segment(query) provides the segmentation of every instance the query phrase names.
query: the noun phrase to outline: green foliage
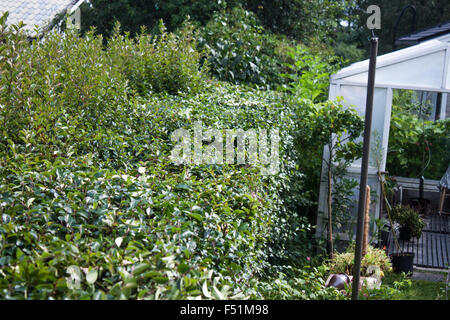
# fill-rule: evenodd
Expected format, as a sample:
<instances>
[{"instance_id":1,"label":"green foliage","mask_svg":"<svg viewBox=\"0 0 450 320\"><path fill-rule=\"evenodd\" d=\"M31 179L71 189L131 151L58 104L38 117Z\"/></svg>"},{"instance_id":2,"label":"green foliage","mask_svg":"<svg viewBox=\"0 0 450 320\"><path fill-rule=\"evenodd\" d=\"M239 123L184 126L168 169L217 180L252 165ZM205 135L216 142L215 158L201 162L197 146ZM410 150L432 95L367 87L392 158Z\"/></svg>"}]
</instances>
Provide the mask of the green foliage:
<instances>
[{"instance_id":1,"label":"green foliage","mask_svg":"<svg viewBox=\"0 0 450 320\"><path fill-rule=\"evenodd\" d=\"M445 281L446 273L440 273L444 281L437 281L419 280L413 279L409 280L404 273L400 274L393 273L387 277L386 281L385 281L387 285L398 286L399 282L400 283L406 284L401 287L401 300L447 300L445 290L446 285ZM414 271L415 277L421 275L421 271L416 270Z\"/></svg>"},{"instance_id":2,"label":"green foliage","mask_svg":"<svg viewBox=\"0 0 450 320\"><path fill-rule=\"evenodd\" d=\"M302 269L289 269L288 273L278 272L274 278L271 278L266 281L258 283L258 290L265 299L278 300L342 300L346 298L333 287L325 287L325 279L328 269L324 264L318 267L314 267L306 266Z\"/></svg>"},{"instance_id":3,"label":"green foliage","mask_svg":"<svg viewBox=\"0 0 450 320\"><path fill-rule=\"evenodd\" d=\"M321 42L334 35L340 19L346 18L351 8L355 8L354 0L337 1L327 0L311 0L306 2L298 0L262 0L198 0L194 1L182 0L154 0L142 1L122 0L118 1L104 0L92 0L82 6L82 26L83 32L89 30L90 26L95 26L98 32L107 38L111 37L115 21L120 22L126 32L130 32L132 36L138 34L141 26L145 26L150 30L154 30L161 18L166 23L170 31L174 31L181 26L188 15L196 24L203 25L214 19L214 14L224 10L232 10L236 8L244 8L259 18L265 29L278 34L282 34L306 42L315 39Z\"/></svg>"},{"instance_id":4,"label":"green foliage","mask_svg":"<svg viewBox=\"0 0 450 320\"><path fill-rule=\"evenodd\" d=\"M423 118L426 113L426 108L417 103L413 102L413 91L399 91L394 94L389 139L389 146L387 160L387 168L392 175L404 176L414 178L418 177L422 175L426 178L439 180L445 172L450 161L450 119L436 121L424 120ZM425 110L420 118L419 113L421 108Z\"/></svg>"},{"instance_id":5,"label":"green foliage","mask_svg":"<svg viewBox=\"0 0 450 320\"><path fill-rule=\"evenodd\" d=\"M367 268L370 266L375 266L379 267L384 274L388 273L392 271L391 263L389 258L384 250L372 247L373 246L368 245L366 256L362 257L361 264L361 276L370 276L370 274L367 274ZM349 246L345 252L341 253L336 253L333 258L329 263L330 273L345 273L349 275L353 275L353 268L355 253L355 244L353 241Z\"/></svg>"},{"instance_id":6,"label":"green foliage","mask_svg":"<svg viewBox=\"0 0 450 320\"><path fill-rule=\"evenodd\" d=\"M69 32L63 42L60 35L50 33L45 41L29 43L25 34L21 32L6 31L3 24L0 31L2 42L0 64L0 106L0 119L2 123L0 131L0 143L2 151L12 149L16 143L29 142L28 150L32 150L48 160L59 154L74 153L73 149L84 149L90 139L97 139L96 143L103 144L102 137L95 132L99 126L121 126L116 121L117 106L127 107L128 90L126 81L111 63L106 53L102 51L102 39L88 34L83 39ZM84 142L74 136L74 131L81 123L79 135L85 137Z\"/></svg>"},{"instance_id":7,"label":"green foliage","mask_svg":"<svg viewBox=\"0 0 450 320\"><path fill-rule=\"evenodd\" d=\"M247 289L240 284L264 268L264 245L270 225L270 204L257 199L272 198L257 191L263 184L258 170L251 168L201 168L187 172L170 164L168 156L172 144L169 137L173 130L190 124L189 116L179 110L194 107L199 115L203 114L201 107L210 108L212 104L203 104L214 94L204 95L198 100L167 95L153 96L147 101L130 93L126 79L115 62L121 56L102 50L102 40L89 34L80 39L76 34L50 35L42 42L29 44L23 34L7 31L2 28L1 87L1 122L0 209L2 224L0 230L1 274L0 295L5 298L49 299L74 298L144 298L233 297Z\"/></svg>"},{"instance_id":8,"label":"green foliage","mask_svg":"<svg viewBox=\"0 0 450 320\"><path fill-rule=\"evenodd\" d=\"M310 39L317 39L324 42L329 37L333 37L340 19L345 17L346 9L353 6L354 1L310 0L311 1L293 0L244 0L245 7L256 13L263 23L265 27L275 32L287 35L307 43Z\"/></svg>"},{"instance_id":9,"label":"green foliage","mask_svg":"<svg viewBox=\"0 0 450 320\"><path fill-rule=\"evenodd\" d=\"M333 174L332 197L332 211L334 220L333 221L333 229L340 233L347 233L349 239L353 239L356 222L356 218L353 213L353 209L355 206L356 201L354 199L354 190L359 187L359 182L353 179L344 178L344 172L336 170L334 171L338 171ZM341 168L345 170L345 167Z\"/></svg>"},{"instance_id":10,"label":"green foliage","mask_svg":"<svg viewBox=\"0 0 450 320\"><path fill-rule=\"evenodd\" d=\"M233 285L230 295L238 294L236 285L229 282L239 280L239 270L250 268L244 261L254 261L253 255L243 255L251 249L256 252L261 233L251 226L266 228L265 217L258 217L262 212L254 199L244 194L233 174L214 177L205 172L205 176L197 180L195 176L186 182L184 174L171 173L169 178L163 179L170 172L163 165L148 167L148 171L136 178L136 174L122 174L107 170L89 170L84 164L59 158L53 163L46 162L48 169L37 172L30 167L15 175L10 175L1 185L3 226L0 230L2 236L1 295L6 298L97 298L185 298L199 296L210 298L201 289L207 285L213 293L215 285L225 295L225 284ZM82 270L81 284L69 286L72 280L66 281L71 266ZM229 196L213 198L215 191L220 185ZM26 185L25 191L13 190L16 184ZM10 282L18 285L11 289ZM98 275L89 274L94 269ZM252 266L253 272L258 269Z\"/></svg>"},{"instance_id":11,"label":"green foliage","mask_svg":"<svg viewBox=\"0 0 450 320\"><path fill-rule=\"evenodd\" d=\"M420 238L423 229L425 225L423 220L416 211L408 206L398 205L393 207L391 211L391 216L393 221L397 222L400 226L402 228L409 230L411 233L412 237Z\"/></svg>"},{"instance_id":12,"label":"green foliage","mask_svg":"<svg viewBox=\"0 0 450 320\"><path fill-rule=\"evenodd\" d=\"M352 43L347 43L343 41L339 41L332 47L335 55L338 57L340 57L346 61L346 64L349 64L364 60L365 56L364 54L364 50L358 47L356 44Z\"/></svg>"},{"instance_id":13,"label":"green foliage","mask_svg":"<svg viewBox=\"0 0 450 320\"><path fill-rule=\"evenodd\" d=\"M371 289L363 286L360 291L359 296L360 300L404 300L405 296L405 291L409 289L412 285L412 281L405 277L407 276L403 273L398 281L390 281L387 283L383 282L379 288L375 288Z\"/></svg>"},{"instance_id":14,"label":"green foliage","mask_svg":"<svg viewBox=\"0 0 450 320\"><path fill-rule=\"evenodd\" d=\"M153 36L146 34L144 28L135 40L131 39L129 33L122 35L120 33L120 26L118 23L114 30L113 36L108 43L108 53L113 60L112 62L119 70L123 74L127 75L130 86L135 89L142 95L152 92L166 92L174 94L180 91L197 92L202 88L205 77L204 68L200 69L200 62L202 54L195 50L196 45L193 35L192 27L188 25L179 36L172 33L167 33L164 26L161 21L159 28L159 36Z\"/></svg>"},{"instance_id":15,"label":"green foliage","mask_svg":"<svg viewBox=\"0 0 450 320\"><path fill-rule=\"evenodd\" d=\"M83 33L89 30L91 26L95 26L98 33L108 39L112 34L115 22L119 21L125 30L133 37L139 33L141 26L145 26L148 30L157 31L158 23L162 18L170 31L174 31L181 26L184 20L189 16L194 23L203 26L213 19L214 14L223 10L231 10L237 7L242 7L256 15L264 29L296 39L310 46L321 43L334 49L335 54L352 62L361 60L363 56L369 56L367 39L371 33L366 26L368 15L365 9L370 5L379 5L382 13L382 28L375 32L379 38L379 53L383 54L392 51L392 37L396 21L401 11L408 3L403 1L377 0L344 0L340 1L326 0L213 0L198 0L194 1L182 0L149 0L145 1L123 0L92 0L82 5L82 27ZM409 2L417 8L417 26L416 31L442 23L450 19L450 13L448 1L444 0L429 1L412 0ZM405 35L411 32L412 11L406 11L399 25L397 36Z\"/></svg>"},{"instance_id":16,"label":"green foliage","mask_svg":"<svg viewBox=\"0 0 450 320\"><path fill-rule=\"evenodd\" d=\"M339 58L325 54L315 54L310 51L312 50L300 45L293 48L289 48L288 55L293 63L284 63L288 70L283 76L289 80L289 84L284 86L287 90L300 97L310 99L314 102L319 101L321 102L326 100L328 96L329 77L334 72L338 70L341 62Z\"/></svg>"},{"instance_id":17,"label":"green foliage","mask_svg":"<svg viewBox=\"0 0 450 320\"><path fill-rule=\"evenodd\" d=\"M324 147L331 151L325 162L326 166L330 167L332 178L332 198L336 200L333 206L337 211L333 223L340 224L346 220L347 209L351 204L350 198L354 183L344 179L342 173L344 168L361 154L361 143L356 142L362 132L363 120L354 109L344 107L340 101L327 101L319 104L306 104L310 107L303 107L297 117L298 125L295 131L295 144L300 150L298 167L308 178L306 182L307 190L313 190L311 201L317 201L321 174ZM313 146L307 148L304 146Z\"/></svg>"},{"instance_id":18,"label":"green foliage","mask_svg":"<svg viewBox=\"0 0 450 320\"><path fill-rule=\"evenodd\" d=\"M246 11L239 6L230 11L223 11L217 12L207 25L200 30L199 35L199 42L200 48L205 48L209 53L208 61L211 68L211 72L217 79L229 81L235 83L250 83L259 85L265 87L273 87L281 83L282 79L279 75L282 69L283 62L286 61L287 57L283 50L283 46L289 45L287 41L266 32L259 22L256 16L251 12Z\"/></svg>"},{"instance_id":19,"label":"green foliage","mask_svg":"<svg viewBox=\"0 0 450 320\"><path fill-rule=\"evenodd\" d=\"M29 43L22 32L6 29L2 23L0 47L0 186L0 296L9 299L144 299L230 298L261 297L263 288L247 280L254 278L277 277L270 272L276 264L303 267L314 250L310 235L313 231L304 211L314 206L314 194L308 188L315 177L308 175L307 167L322 160L320 150L328 140L320 132L326 126L337 134L357 129L355 112L344 108L338 103L313 104L310 100L299 100L279 92L261 91L224 83L200 81L197 52L188 53L193 46L190 37L179 38L163 32L159 38L141 36L135 41L117 32L105 49L101 38L90 32L81 37L73 32L48 34L45 41ZM203 165L196 167L179 167L171 163L169 156L173 145L169 135L177 128L192 128L194 121L202 121L206 128L280 128L280 172L273 176L262 176L258 166L229 165ZM322 291L321 280L294 283L300 297L333 297L333 293ZM166 71L152 65L157 57L174 65ZM306 279L315 272L302 271L301 276Z\"/></svg>"},{"instance_id":20,"label":"green foliage","mask_svg":"<svg viewBox=\"0 0 450 320\"><path fill-rule=\"evenodd\" d=\"M114 23L119 22L125 31L130 33L132 37L139 34L141 27L144 26L149 30L154 31L158 31L158 24L161 19L165 22L170 31L174 31L181 26L188 16L197 23L204 24L211 18L214 12L221 9L234 6L238 1L222 1L200 0L193 1L183 0L148 0L144 1L126 0L115 1L107 0L91 0L81 6L83 19L82 20L82 31L84 32L89 30L91 26L96 27L97 32L107 38L113 35Z\"/></svg>"}]
</instances>

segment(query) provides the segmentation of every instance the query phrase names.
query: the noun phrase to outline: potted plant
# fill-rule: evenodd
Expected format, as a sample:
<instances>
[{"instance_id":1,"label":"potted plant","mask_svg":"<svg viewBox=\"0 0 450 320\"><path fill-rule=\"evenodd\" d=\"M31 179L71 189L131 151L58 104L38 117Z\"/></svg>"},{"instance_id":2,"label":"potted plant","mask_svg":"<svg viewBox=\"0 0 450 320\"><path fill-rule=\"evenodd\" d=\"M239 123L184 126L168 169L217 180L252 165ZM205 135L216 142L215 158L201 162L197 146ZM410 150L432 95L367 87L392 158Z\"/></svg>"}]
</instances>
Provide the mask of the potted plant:
<instances>
[{"instance_id":1,"label":"potted plant","mask_svg":"<svg viewBox=\"0 0 450 320\"><path fill-rule=\"evenodd\" d=\"M377 174L380 185L382 200L381 200L384 205L387 215L391 232L393 236L395 250L390 256L392 264L392 268L394 272L399 273L413 273L413 266L414 252L403 252L398 242L397 236L394 227L393 217L391 212L393 208L391 206L389 202L387 197L386 186L386 180L384 175L388 172L381 172L381 165L383 158L381 145L379 137L376 141L375 146L373 151L375 160L378 170Z\"/></svg>"},{"instance_id":2,"label":"potted plant","mask_svg":"<svg viewBox=\"0 0 450 320\"><path fill-rule=\"evenodd\" d=\"M391 211L391 216L393 220L399 224L400 238L401 240L410 241L411 237L420 238L423 229L425 224L423 220L415 210L410 207L402 205L398 205L393 207Z\"/></svg>"},{"instance_id":3,"label":"potted plant","mask_svg":"<svg viewBox=\"0 0 450 320\"><path fill-rule=\"evenodd\" d=\"M386 209L387 215L392 233L395 247L396 251L390 255L393 271L397 273L413 274L413 268L414 252L403 252L398 242L397 236L394 227L393 216L392 212L394 208L391 207L387 199L384 182L385 182L380 171L378 171L378 175L380 183L383 199L386 204ZM417 233L418 227L420 223L416 221L415 236ZM420 229L420 235L422 231L423 225ZM405 218L407 215L406 213L405 215L400 215ZM396 220L401 226L400 220ZM405 222L405 225L410 225ZM416 217L412 218L415 219Z\"/></svg>"}]
</instances>

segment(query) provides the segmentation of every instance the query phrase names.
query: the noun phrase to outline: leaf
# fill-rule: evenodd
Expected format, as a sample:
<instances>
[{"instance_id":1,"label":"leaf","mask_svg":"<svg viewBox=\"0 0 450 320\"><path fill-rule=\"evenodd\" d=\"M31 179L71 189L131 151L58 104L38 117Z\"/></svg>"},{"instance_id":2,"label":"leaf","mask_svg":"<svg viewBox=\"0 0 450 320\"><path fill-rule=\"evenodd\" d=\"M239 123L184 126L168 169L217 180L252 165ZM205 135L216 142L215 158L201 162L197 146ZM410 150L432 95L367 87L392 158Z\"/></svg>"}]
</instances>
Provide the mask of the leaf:
<instances>
[{"instance_id":1,"label":"leaf","mask_svg":"<svg viewBox=\"0 0 450 320\"><path fill-rule=\"evenodd\" d=\"M181 263L178 267L177 269L180 273L184 273L190 269L189 267L190 266L185 263Z\"/></svg>"},{"instance_id":2,"label":"leaf","mask_svg":"<svg viewBox=\"0 0 450 320\"><path fill-rule=\"evenodd\" d=\"M217 286L213 286L213 292L216 297L220 300L224 300L224 295L215 287Z\"/></svg>"},{"instance_id":3,"label":"leaf","mask_svg":"<svg viewBox=\"0 0 450 320\"><path fill-rule=\"evenodd\" d=\"M204 296L210 299L213 299L214 298L210 293L208 290L207 283L207 281L204 281L202 288L202 293L203 291Z\"/></svg>"},{"instance_id":4,"label":"leaf","mask_svg":"<svg viewBox=\"0 0 450 320\"><path fill-rule=\"evenodd\" d=\"M115 244L118 245L116 246L120 248L121 245L123 241L123 237L119 237L115 239Z\"/></svg>"},{"instance_id":5,"label":"leaf","mask_svg":"<svg viewBox=\"0 0 450 320\"><path fill-rule=\"evenodd\" d=\"M16 259L19 259L22 255L23 257L23 253L21 249L19 248L17 248L16 253Z\"/></svg>"},{"instance_id":6,"label":"leaf","mask_svg":"<svg viewBox=\"0 0 450 320\"><path fill-rule=\"evenodd\" d=\"M245 222L246 223L242 223L239 227L238 229L239 231L240 232L244 232L248 230L249 226L249 224Z\"/></svg>"},{"instance_id":7,"label":"leaf","mask_svg":"<svg viewBox=\"0 0 450 320\"><path fill-rule=\"evenodd\" d=\"M154 281L160 284L163 284L168 282L170 280L166 277L157 277L153 278Z\"/></svg>"},{"instance_id":8,"label":"leaf","mask_svg":"<svg viewBox=\"0 0 450 320\"><path fill-rule=\"evenodd\" d=\"M95 269L91 269L86 276L86 281L90 284L92 284L96 282L98 275L98 271Z\"/></svg>"},{"instance_id":9,"label":"leaf","mask_svg":"<svg viewBox=\"0 0 450 320\"><path fill-rule=\"evenodd\" d=\"M188 185L184 183L179 183L181 184L177 184L175 187L175 189L179 190L183 190L190 191L191 189Z\"/></svg>"},{"instance_id":10,"label":"leaf","mask_svg":"<svg viewBox=\"0 0 450 320\"><path fill-rule=\"evenodd\" d=\"M205 219L204 218L201 214L195 213L188 213L188 215L192 217L201 222Z\"/></svg>"},{"instance_id":11,"label":"leaf","mask_svg":"<svg viewBox=\"0 0 450 320\"><path fill-rule=\"evenodd\" d=\"M136 275L138 275L149 269L151 266L149 264L145 263L142 263L138 265L133 269L133 274Z\"/></svg>"},{"instance_id":12,"label":"leaf","mask_svg":"<svg viewBox=\"0 0 450 320\"><path fill-rule=\"evenodd\" d=\"M144 167L140 167L139 166L138 171L140 174L145 174L146 170L146 168Z\"/></svg>"},{"instance_id":13,"label":"leaf","mask_svg":"<svg viewBox=\"0 0 450 320\"><path fill-rule=\"evenodd\" d=\"M79 254L79 250L75 245L71 244L70 243L70 247L71 251L75 253L75 254Z\"/></svg>"},{"instance_id":14,"label":"leaf","mask_svg":"<svg viewBox=\"0 0 450 320\"><path fill-rule=\"evenodd\" d=\"M27 204L28 209L29 208L35 199L36 198L31 198L29 200L28 198Z\"/></svg>"},{"instance_id":15,"label":"leaf","mask_svg":"<svg viewBox=\"0 0 450 320\"><path fill-rule=\"evenodd\" d=\"M96 300L107 300L106 294L101 290L97 291L96 292L94 295L93 299Z\"/></svg>"},{"instance_id":16,"label":"leaf","mask_svg":"<svg viewBox=\"0 0 450 320\"><path fill-rule=\"evenodd\" d=\"M163 274L159 273L161 272L153 271L148 271L150 272L146 272L143 276L144 278L148 278L163 277Z\"/></svg>"},{"instance_id":17,"label":"leaf","mask_svg":"<svg viewBox=\"0 0 450 320\"><path fill-rule=\"evenodd\" d=\"M72 265L68 267L66 271L69 275L69 276L66 280L66 284L69 289L74 290L78 290L80 287L80 283L82 279L82 273L79 267L75 265Z\"/></svg>"}]
</instances>

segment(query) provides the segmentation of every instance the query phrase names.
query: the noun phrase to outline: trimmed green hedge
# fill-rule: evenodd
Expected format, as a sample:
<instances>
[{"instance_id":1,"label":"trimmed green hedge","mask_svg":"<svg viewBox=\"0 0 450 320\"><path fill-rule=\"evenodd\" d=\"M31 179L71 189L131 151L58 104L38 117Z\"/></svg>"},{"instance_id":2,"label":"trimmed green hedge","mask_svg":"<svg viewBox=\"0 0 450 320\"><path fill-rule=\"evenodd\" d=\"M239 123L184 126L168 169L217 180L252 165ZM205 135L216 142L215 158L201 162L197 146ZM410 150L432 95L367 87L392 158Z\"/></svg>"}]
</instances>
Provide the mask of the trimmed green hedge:
<instances>
[{"instance_id":1,"label":"trimmed green hedge","mask_svg":"<svg viewBox=\"0 0 450 320\"><path fill-rule=\"evenodd\" d=\"M147 63L165 54L161 48L189 45L190 41L169 35L148 46L149 37L137 42L117 36L106 49L102 47L102 39L89 33L83 38L73 33L48 35L45 41L29 43L23 33L5 30L4 20L0 25L0 194L0 297L10 299L102 299L143 298L155 299L279 297L268 285L286 270L299 277L309 274L309 281L283 282L284 287L297 286L304 298L338 297L333 289L325 289L320 276L301 270L313 250L308 234L312 227L300 210L312 204L301 167L306 155L317 155L318 146L313 135L306 146L300 127L320 128L317 115L330 107L330 103L316 104L277 92L263 92L208 80L198 81L202 76L195 53L188 59L184 50L167 51L169 61L179 61L180 67L161 72ZM193 123L200 119L207 128L280 128L281 171L275 176L261 176L258 166L236 165L202 165L194 167L174 166L169 158L173 145L169 135L178 128L192 129ZM178 79L159 90L148 91L167 79ZM148 81L141 87L137 75ZM343 107L338 104L332 104L336 111ZM287 264L297 268L280 268Z\"/></svg>"}]
</instances>

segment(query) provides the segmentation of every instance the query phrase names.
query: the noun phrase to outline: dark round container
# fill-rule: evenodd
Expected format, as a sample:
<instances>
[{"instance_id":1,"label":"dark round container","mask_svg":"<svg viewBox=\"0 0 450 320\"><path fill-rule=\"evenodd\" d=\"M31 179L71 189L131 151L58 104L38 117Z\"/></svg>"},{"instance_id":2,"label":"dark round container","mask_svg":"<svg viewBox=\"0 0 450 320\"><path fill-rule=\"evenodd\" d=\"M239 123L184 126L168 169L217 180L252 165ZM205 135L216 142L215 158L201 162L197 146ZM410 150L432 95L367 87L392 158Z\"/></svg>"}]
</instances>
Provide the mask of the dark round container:
<instances>
[{"instance_id":1,"label":"dark round container","mask_svg":"<svg viewBox=\"0 0 450 320\"><path fill-rule=\"evenodd\" d=\"M342 290L346 288L344 287L350 283L350 279L348 275L346 274L334 274L330 275L325 284L326 287L334 287L340 290Z\"/></svg>"},{"instance_id":2,"label":"dark round container","mask_svg":"<svg viewBox=\"0 0 450 320\"><path fill-rule=\"evenodd\" d=\"M393 270L396 273L400 273L405 272L406 274L411 273L412 275L413 271L413 265L414 253L408 252L406 253L399 253L391 254L391 258Z\"/></svg>"}]
</instances>

